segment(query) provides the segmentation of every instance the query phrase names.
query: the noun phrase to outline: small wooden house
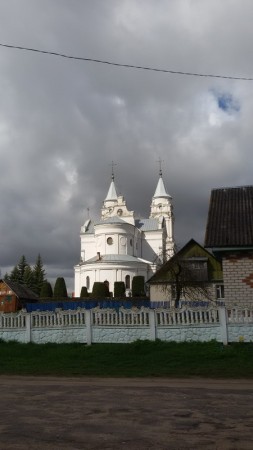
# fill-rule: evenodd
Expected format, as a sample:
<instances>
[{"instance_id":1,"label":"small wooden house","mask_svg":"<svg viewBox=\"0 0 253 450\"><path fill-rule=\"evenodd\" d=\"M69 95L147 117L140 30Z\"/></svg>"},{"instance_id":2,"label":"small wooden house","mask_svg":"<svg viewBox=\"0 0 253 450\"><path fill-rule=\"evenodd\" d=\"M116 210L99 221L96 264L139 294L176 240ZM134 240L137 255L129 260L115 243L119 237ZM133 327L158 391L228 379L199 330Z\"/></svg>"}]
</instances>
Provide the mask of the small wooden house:
<instances>
[{"instance_id":1,"label":"small wooden house","mask_svg":"<svg viewBox=\"0 0 253 450\"><path fill-rule=\"evenodd\" d=\"M17 282L0 280L0 312L4 312L6 313L10 312L14 312L24 307L27 302L32 303L38 301L39 297L30 289L25 286L18 283Z\"/></svg>"},{"instance_id":2,"label":"small wooden house","mask_svg":"<svg viewBox=\"0 0 253 450\"><path fill-rule=\"evenodd\" d=\"M221 264L219 260L193 239L191 239L188 243L163 265L148 281L151 301L170 301L172 306L178 306L179 301L193 302L223 300L223 278Z\"/></svg>"}]
</instances>

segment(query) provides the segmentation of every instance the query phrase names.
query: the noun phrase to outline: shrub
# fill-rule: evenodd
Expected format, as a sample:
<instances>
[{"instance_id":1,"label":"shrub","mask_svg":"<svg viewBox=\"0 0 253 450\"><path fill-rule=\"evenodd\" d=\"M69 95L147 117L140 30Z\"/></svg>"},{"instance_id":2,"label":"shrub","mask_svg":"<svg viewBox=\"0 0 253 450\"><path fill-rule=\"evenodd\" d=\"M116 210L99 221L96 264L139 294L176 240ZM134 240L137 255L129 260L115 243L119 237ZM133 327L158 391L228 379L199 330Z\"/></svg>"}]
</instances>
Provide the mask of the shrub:
<instances>
[{"instance_id":1,"label":"shrub","mask_svg":"<svg viewBox=\"0 0 253 450\"><path fill-rule=\"evenodd\" d=\"M108 287L105 283L101 282L94 282L92 292L92 297L97 298L102 298L109 297L109 291Z\"/></svg>"},{"instance_id":2,"label":"shrub","mask_svg":"<svg viewBox=\"0 0 253 450\"><path fill-rule=\"evenodd\" d=\"M85 298L89 297L89 294L86 286L83 286L81 290L80 296L81 298Z\"/></svg>"},{"instance_id":3,"label":"shrub","mask_svg":"<svg viewBox=\"0 0 253 450\"><path fill-rule=\"evenodd\" d=\"M132 296L134 297L138 297L145 296L145 281L144 276L134 276L132 282Z\"/></svg>"},{"instance_id":4,"label":"shrub","mask_svg":"<svg viewBox=\"0 0 253 450\"><path fill-rule=\"evenodd\" d=\"M122 281L118 281L114 282L114 297L125 297L125 283Z\"/></svg>"},{"instance_id":5,"label":"shrub","mask_svg":"<svg viewBox=\"0 0 253 450\"><path fill-rule=\"evenodd\" d=\"M52 298L53 294L52 286L51 286L50 282L46 281L45 281L42 286L40 294L41 299L42 298Z\"/></svg>"},{"instance_id":6,"label":"shrub","mask_svg":"<svg viewBox=\"0 0 253 450\"><path fill-rule=\"evenodd\" d=\"M54 288L54 292L53 294L54 298L67 298L67 291L65 281L63 277L58 277L55 284Z\"/></svg>"}]
</instances>

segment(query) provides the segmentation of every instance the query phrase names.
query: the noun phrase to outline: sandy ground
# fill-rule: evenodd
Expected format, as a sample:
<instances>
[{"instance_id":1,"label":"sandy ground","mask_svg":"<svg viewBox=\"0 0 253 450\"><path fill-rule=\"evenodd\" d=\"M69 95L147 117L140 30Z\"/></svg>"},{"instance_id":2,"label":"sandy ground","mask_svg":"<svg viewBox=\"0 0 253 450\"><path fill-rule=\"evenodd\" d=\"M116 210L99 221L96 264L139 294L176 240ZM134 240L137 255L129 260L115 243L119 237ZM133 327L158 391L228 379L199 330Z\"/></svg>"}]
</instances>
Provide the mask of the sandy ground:
<instances>
[{"instance_id":1,"label":"sandy ground","mask_svg":"<svg viewBox=\"0 0 253 450\"><path fill-rule=\"evenodd\" d=\"M117 379L30 377L0 377L1 391L0 450L37 450L114 449L140 450L147 449L157 450L164 449L223 449L230 450L253 449L253 381L249 380L224 381L196 379L191 380L155 379Z\"/></svg>"}]
</instances>

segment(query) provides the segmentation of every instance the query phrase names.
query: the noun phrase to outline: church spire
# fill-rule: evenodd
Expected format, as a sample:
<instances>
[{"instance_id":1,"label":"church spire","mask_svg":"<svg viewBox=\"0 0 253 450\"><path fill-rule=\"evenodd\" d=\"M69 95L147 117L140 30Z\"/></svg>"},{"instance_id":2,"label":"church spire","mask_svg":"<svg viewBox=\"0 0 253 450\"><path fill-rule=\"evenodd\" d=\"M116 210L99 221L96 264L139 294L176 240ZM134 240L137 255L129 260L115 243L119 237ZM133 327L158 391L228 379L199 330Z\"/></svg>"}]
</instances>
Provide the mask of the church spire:
<instances>
[{"instance_id":1,"label":"church spire","mask_svg":"<svg viewBox=\"0 0 253 450\"><path fill-rule=\"evenodd\" d=\"M128 211L123 195L118 195L115 184L114 177L114 166L116 165L112 160L111 167L112 167L111 182L108 192L103 204L101 211L101 219L104 220L109 219L114 217L118 217L123 220L134 225L134 211Z\"/></svg>"},{"instance_id":2,"label":"church spire","mask_svg":"<svg viewBox=\"0 0 253 450\"><path fill-rule=\"evenodd\" d=\"M171 198L171 197L167 192L164 185L162 174L162 161L160 158L158 162L160 166L159 174L159 178L157 186L153 198Z\"/></svg>"},{"instance_id":3,"label":"church spire","mask_svg":"<svg viewBox=\"0 0 253 450\"><path fill-rule=\"evenodd\" d=\"M105 200L106 201L116 201L118 197L115 184L114 181L114 177L112 177L111 183L106 197Z\"/></svg>"},{"instance_id":4,"label":"church spire","mask_svg":"<svg viewBox=\"0 0 253 450\"><path fill-rule=\"evenodd\" d=\"M162 174L160 174L160 175L157 186L155 191L154 198L171 198L171 197L167 192L165 188L162 176Z\"/></svg>"},{"instance_id":5,"label":"church spire","mask_svg":"<svg viewBox=\"0 0 253 450\"><path fill-rule=\"evenodd\" d=\"M117 200L118 196L116 189L115 183L114 180L114 166L116 165L112 160L112 169L111 182L107 195L105 199L105 201L113 201Z\"/></svg>"}]
</instances>

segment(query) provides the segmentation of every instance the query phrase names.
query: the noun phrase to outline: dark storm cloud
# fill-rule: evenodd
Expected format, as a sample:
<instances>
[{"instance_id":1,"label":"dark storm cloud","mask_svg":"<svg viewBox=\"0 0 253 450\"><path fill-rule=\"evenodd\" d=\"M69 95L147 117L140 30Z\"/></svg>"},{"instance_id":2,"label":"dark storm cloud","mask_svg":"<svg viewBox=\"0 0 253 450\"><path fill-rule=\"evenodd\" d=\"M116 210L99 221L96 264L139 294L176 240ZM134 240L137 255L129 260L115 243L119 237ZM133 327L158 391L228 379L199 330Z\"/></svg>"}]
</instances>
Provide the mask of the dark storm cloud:
<instances>
[{"instance_id":1,"label":"dark storm cloud","mask_svg":"<svg viewBox=\"0 0 253 450\"><path fill-rule=\"evenodd\" d=\"M212 187L252 184L252 160L251 156L253 99L251 83L161 74L106 66L0 48L0 94L1 214L0 218L1 240L0 264L3 272L9 267L13 266L23 253L32 263L40 251L51 279L63 273L71 290L73 275L73 266L79 259L79 231L89 209L92 216L99 217L100 207L109 187L111 160L116 161L115 173L118 190L126 197L128 208L143 216L148 216L151 200L158 178L158 158L163 160L164 181L175 205L175 232L177 242L181 245L192 237L203 240L210 191ZM253 65L251 57L252 27L252 7L250 0L244 0L243 6L234 0L214 1L178 0L155 2L148 0L74 2L64 1L10 0L0 5L0 42L32 47L86 57L176 70L242 76L253 76Z\"/></svg>"}]
</instances>

